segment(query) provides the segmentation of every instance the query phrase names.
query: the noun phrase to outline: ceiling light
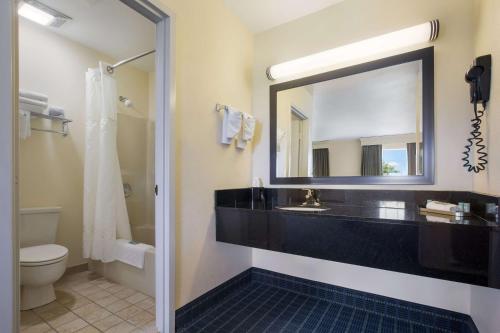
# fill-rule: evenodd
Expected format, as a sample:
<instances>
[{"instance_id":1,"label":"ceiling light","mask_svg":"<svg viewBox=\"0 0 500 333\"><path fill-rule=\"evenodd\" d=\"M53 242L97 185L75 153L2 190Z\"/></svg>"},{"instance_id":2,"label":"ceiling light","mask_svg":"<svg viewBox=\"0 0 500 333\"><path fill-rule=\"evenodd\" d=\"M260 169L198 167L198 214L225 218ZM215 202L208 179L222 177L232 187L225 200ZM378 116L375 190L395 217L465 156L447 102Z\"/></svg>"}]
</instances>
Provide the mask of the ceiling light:
<instances>
[{"instance_id":1,"label":"ceiling light","mask_svg":"<svg viewBox=\"0 0 500 333\"><path fill-rule=\"evenodd\" d=\"M438 36L439 30L439 20L434 20L419 25L364 40L311 55L294 60L271 66L266 71L267 77L271 80L279 79L332 66L341 63L371 56L381 53L406 47L412 45L435 40Z\"/></svg>"},{"instance_id":2,"label":"ceiling light","mask_svg":"<svg viewBox=\"0 0 500 333\"><path fill-rule=\"evenodd\" d=\"M54 16L48 13L47 13L40 9L27 3L22 3L19 8L18 10L18 14L30 20L42 25L49 25L55 20Z\"/></svg>"},{"instance_id":3,"label":"ceiling light","mask_svg":"<svg viewBox=\"0 0 500 333\"><path fill-rule=\"evenodd\" d=\"M72 20L72 18L48 6L37 0L22 0L18 8L18 14L21 16L44 26L59 27L68 21Z\"/></svg>"}]
</instances>

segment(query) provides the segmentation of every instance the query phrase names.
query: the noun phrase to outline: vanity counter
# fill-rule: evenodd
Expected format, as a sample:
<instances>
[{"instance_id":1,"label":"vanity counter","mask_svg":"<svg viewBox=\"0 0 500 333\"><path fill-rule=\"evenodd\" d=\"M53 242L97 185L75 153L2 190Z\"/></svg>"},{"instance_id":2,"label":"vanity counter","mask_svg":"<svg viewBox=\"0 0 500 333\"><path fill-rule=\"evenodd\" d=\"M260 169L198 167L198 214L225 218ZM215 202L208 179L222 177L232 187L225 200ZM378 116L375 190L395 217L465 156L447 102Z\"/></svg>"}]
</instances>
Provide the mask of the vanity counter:
<instances>
[{"instance_id":1,"label":"vanity counter","mask_svg":"<svg viewBox=\"0 0 500 333\"><path fill-rule=\"evenodd\" d=\"M327 203L322 203L319 209L326 209L321 211L294 211L293 209L297 207L301 208L300 204L289 206L276 206L268 208L256 207L258 208L236 207L236 209L248 209L258 211L266 211L281 214L287 214L321 216L349 220L380 223L414 224L417 223L440 223L461 225L478 227L499 228L499 224L485 219L474 214L461 218L456 218L452 216L438 215L423 215L419 212L418 207L406 208L400 208L392 207L390 202L386 202L388 206L357 206ZM383 205L385 202L378 202ZM291 208L290 210L282 208ZM224 207L227 208L235 208L233 207Z\"/></svg>"},{"instance_id":2,"label":"vanity counter","mask_svg":"<svg viewBox=\"0 0 500 333\"><path fill-rule=\"evenodd\" d=\"M307 212L287 211L276 208L299 206L304 194L300 190L284 189L242 189L235 192L216 191L216 233L217 241L357 265L466 283L496 288L500 288L500 227L485 215L481 216L477 214L462 220L428 217L418 214L418 202L389 200L383 196L406 198L393 191L380 191L381 198L356 200L346 198L352 195L343 193L343 203L341 198L331 199L340 193L322 193L328 199L320 202L330 209L319 212ZM484 205L474 194L454 193L455 196L467 195L474 208ZM446 194L434 192L423 197L432 196L441 198ZM488 203L496 199L487 197Z\"/></svg>"}]
</instances>

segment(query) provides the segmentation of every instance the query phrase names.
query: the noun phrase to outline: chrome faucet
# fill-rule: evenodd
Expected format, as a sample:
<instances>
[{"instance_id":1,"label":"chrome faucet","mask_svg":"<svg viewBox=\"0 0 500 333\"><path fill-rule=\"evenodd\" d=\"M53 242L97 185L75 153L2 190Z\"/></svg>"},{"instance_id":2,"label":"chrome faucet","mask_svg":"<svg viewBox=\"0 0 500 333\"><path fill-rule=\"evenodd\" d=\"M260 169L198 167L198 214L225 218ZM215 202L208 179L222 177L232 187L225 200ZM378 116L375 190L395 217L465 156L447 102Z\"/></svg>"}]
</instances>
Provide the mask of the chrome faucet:
<instances>
[{"instance_id":1,"label":"chrome faucet","mask_svg":"<svg viewBox=\"0 0 500 333\"><path fill-rule=\"evenodd\" d=\"M306 201L301 204L301 206L311 206L318 207L321 205L319 199L319 191L318 191L314 189L304 189L304 191L307 191L305 198Z\"/></svg>"}]
</instances>

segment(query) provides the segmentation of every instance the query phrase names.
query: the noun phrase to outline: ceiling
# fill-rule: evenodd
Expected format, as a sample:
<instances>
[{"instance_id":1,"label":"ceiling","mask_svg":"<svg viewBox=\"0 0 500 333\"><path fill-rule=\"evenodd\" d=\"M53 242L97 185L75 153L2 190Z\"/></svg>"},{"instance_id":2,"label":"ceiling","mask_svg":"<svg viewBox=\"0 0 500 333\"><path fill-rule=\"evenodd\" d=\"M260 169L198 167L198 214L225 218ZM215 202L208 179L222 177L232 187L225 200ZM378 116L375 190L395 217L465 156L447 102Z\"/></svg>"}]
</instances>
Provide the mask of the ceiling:
<instances>
[{"instance_id":1,"label":"ceiling","mask_svg":"<svg viewBox=\"0 0 500 333\"><path fill-rule=\"evenodd\" d=\"M117 0L39 0L43 3L73 18L74 19L57 28L47 28L54 32L105 54L119 61L155 48L155 25L150 21ZM154 71L154 55L150 55L139 60L132 62L134 66L147 71Z\"/></svg>"},{"instance_id":2,"label":"ceiling","mask_svg":"<svg viewBox=\"0 0 500 333\"><path fill-rule=\"evenodd\" d=\"M256 33L264 31L285 23L313 13L343 1L345 0L224 0L227 7L242 20L245 25L253 32Z\"/></svg>"},{"instance_id":3,"label":"ceiling","mask_svg":"<svg viewBox=\"0 0 500 333\"><path fill-rule=\"evenodd\" d=\"M420 74L421 61L415 61L346 77L313 85L312 141L317 141L362 138L377 136L416 133L417 78Z\"/></svg>"}]
</instances>

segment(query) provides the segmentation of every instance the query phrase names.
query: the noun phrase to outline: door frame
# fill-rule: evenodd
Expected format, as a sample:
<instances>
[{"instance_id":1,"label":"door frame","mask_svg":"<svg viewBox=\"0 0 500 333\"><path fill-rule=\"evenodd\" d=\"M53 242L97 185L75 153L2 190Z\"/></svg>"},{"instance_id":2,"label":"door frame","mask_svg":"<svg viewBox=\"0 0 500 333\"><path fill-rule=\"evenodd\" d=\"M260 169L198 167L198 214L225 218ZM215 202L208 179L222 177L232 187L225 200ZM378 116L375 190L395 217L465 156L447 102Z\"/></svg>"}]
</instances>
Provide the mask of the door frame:
<instances>
[{"instance_id":1,"label":"door frame","mask_svg":"<svg viewBox=\"0 0 500 333\"><path fill-rule=\"evenodd\" d=\"M19 244L17 223L18 219L18 187L17 183L18 159L18 139L17 114L13 111L17 109L18 79L17 30L16 0L0 1L0 64L0 189L0 248L0 296L0 332L19 332Z\"/></svg>"},{"instance_id":2,"label":"door frame","mask_svg":"<svg viewBox=\"0 0 500 333\"><path fill-rule=\"evenodd\" d=\"M156 24L156 52L155 56L156 92L155 168L155 180L158 190L155 201L155 239L156 325L160 332L175 332L175 210L175 174L174 117L175 103L174 58L174 16L172 11L157 0L119 0ZM0 249L0 307L0 332L10 332L14 333L19 331L19 311L20 307L19 294L20 278L19 274L18 201L18 132L17 120L18 72L18 41L17 0L0 1L0 42L2 52L0 54L0 157Z\"/></svg>"}]
</instances>

